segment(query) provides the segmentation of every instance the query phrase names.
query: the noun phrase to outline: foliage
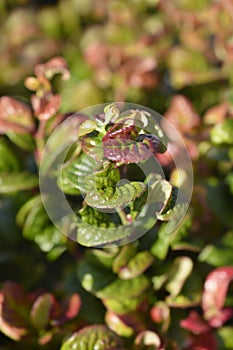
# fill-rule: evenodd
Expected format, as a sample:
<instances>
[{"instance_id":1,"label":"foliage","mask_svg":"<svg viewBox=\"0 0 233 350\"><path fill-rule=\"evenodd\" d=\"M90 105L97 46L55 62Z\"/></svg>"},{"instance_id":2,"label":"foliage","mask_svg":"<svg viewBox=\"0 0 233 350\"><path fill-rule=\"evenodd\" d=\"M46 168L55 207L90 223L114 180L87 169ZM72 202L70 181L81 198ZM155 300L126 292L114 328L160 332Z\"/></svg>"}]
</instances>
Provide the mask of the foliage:
<instances>
[{"instance_id":1,"label":"foliage","mask_svg":"<svg viewBox=\"0 0 233 350\"><path fill-rule=\"evenodd\" d=\"M97 1L59 0L55 1L3 0L0 5L1 28L0 99L0 299L0 341L2 350L19 349L107 349L111 350L190 349L232 349L233 315L232 281L233 275L232 241L233 237L233 173L232 22L233 1L156 0L136 1ZM40 197L38 171L46 142L54 130L72 113L90 105L107 102L105 113L90 120L84 115L77 115L79 122L77 142L67 155L65 164L57 175L57 185L64 191L76 215L75 242L62 235L49 218ZM177 190L187 180L179 177L169 152L179 154L179 148L170 149L157 128L149 134L140 123L148 114L138 115L133 111L123 118L113 101L129 101L147 106L161 113L180 133L192 159L195 181L191 205L181 224L172 232L167 232L167 220L172 211L182 211L182 206L174 206ZM153 216L148 232L136 241L118 247L109 245L117 239L124 240L130 236L129 224L136 224L146 200L153 202L159 199L161 205ZM147 162L153 153L165 171L167 180L162 180L153 174L143 178L137 173L135 165ZM121 182L124 171L128 180ZM110 211L117 208L117 214Z\"/></svg>"}]
</instances>

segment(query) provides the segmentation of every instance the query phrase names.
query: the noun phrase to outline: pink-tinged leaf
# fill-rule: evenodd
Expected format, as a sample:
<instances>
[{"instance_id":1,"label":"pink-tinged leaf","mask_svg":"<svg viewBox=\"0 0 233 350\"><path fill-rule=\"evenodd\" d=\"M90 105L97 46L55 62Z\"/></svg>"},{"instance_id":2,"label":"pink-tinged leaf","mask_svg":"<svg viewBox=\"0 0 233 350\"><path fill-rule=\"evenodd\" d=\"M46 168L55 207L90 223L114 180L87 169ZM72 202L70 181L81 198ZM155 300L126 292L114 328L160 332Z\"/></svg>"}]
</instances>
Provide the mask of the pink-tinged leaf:
<instances>
[{"instance_id":1,"label":"pink-tinged leaf","mask_svg":"<svg viewBox=\"0 0 233 350\"><path fill-rule=\"evenodd\" d=\"M75 293L74 293L63 303L59 309L59 313L57 314L58 309L57 311L55 308L55 312L53 316L52 314L52 324L55 325L62 325L74 318L78 315L81 305L81 299L79 295Z\"/></svg>"},{"instance_id":2,"label":"pink-tinged leaf","mask_svg":"<svg viewBox=\"0 0 233 350\"><path fill-rule=\"evenodd\" d=\"M26 133L34 131L34 124L30 108L25 104L11 97L4 96L0 98L0 133L14 132L19 133Z\"/></svg>"},{"instance_id":3,"label":"pink-tinged leaf","mask_svg":"<svg viewBox=\"0 0 233 350\"><path fill-rule=\"evenodd\" d=\"M229 107L230 107L228 102L224 101L224 102L209 109L208 109L203 118L204 122L209 125L213 125L218 123L222 123L226 118L229 111Z\"/></svg>"},{"instance_id":4,"label":"pink-tinged leaf","mask_svg":"<svg viewBox=\"0 0 233 350\"><path fill-rule=\"evenodd\" d=\"M61 74L63 79L65 80L69 78L70 76L66 61L61 57L54 57L44 64L38 64L35 68L35 75L40 78L41 77L47 77L45 78L50 79L56 74Z\"/></svg>"},{"instance_id":5,"label":"pink-tinged leaf","mask_svg":"<svg viewBox=\"0 0 233 350\"><path fill-rule=\"evenodd\" d=\"M233 317L233 308L225 308L221 310L220 310L217 315L212 317L209 321L209 323L212 327L217 328L221 327L223 324Z\"/></svg>"},{"instance_id":6,"label":"pink-tinged leaf","mask_svg":"<svg viewBox=\"0 0 233 350\"><path fill-rule=\"evenodd\" d=\"M172 99L170 107L165 114L165 116L173 126L180 130L184 132L190 132L190 129L198 127L200 124L200 119L191 102L188 98L182 95L175 95Z\"/></svg>"},{"instance_id":7,"label":"pink-tinged leaf","mask_svg":"<svg viewBox=\"0 0 233 350\"><path fill-rule=\"evenodd\" d=\"M43 98L39 98L37 95L33 95L31 99L32 106L35 114L35 116L37 116L39 120L47 120L55 115L58 111L60 106L61 100L60 96L58 95L44 96Z\"/></svg>"},{"instance_id":8,"label":"pink-tinged leaf","mask_svg":"<svg viewBox=\"0 0 233 350\"><path fill-rule=\"evenodd\" d=\"M137 143L131 140L121 139L109 139L103 143L103 146L104 156L108 159L115 162L119 162L124 164L133 163L137 163L145 160L152 156L152 154L147 147L147 146L141 143Z\"/></svg>"},{"instance_id":9,"label":"pink-tinged leaf","mask_svg":"<svg viewBox=\"0 0 233 350\"><path fill-rule=\"evenodd\" d=\"M31 321L34 327L38 330L40 330L45 329L49 322L51 310L54 303L54 298L52 294L46 293L47 294L43 294L36 299L32 306L30 317L31 317Z\"/></svg>"},{"instance_id":10,"label":"pink-tinged leaf","mask_svg":"<svg viewBox=\"0 0 233 350\"><path fill-rule=\"evenodd\" d=\"M128 124L119 123L115 124L111 127L110 128L105 135L102 140L104 143L106 140L118 138L123 139L134 139L138 134L138 132L135 126L136 125L131 124L127 125Z\"/></svg>"},{"instance_id":11,"label":"pink-tinged leaf","mask_svg":"<svg viewBox=\"0 0 233 350\"><path fill-rule=\"evenodd\" d=\"M188 346L184 349L187 350L219 350L216 339L212 331L208 331L210 332L203 333L199 335L191 337Z\"/></svg>"},{"instance_id":12,"label":"pink-tinged leaf","mask_svg":"<svg viewBox=\"0 0 233 350\"><path fill-rule=\"evenodd\" d=\"M180 326L185 329L190 331L194 334L200 334L208 332L210 330L210 326L209 325L197 312L193 311L192 310L187 318L180 321Z\"/></svg>"},{"instance_id":13,"label":"pink-tinged leaf","mask_svg":"<svg viewBox=\"0 0 233 350\"><path fill-rule=\"evenodd\" d=\"M204 318L209 321L213 320L214 324L220 324L220 325L232 316L232 312L226 311L223 310L224 305L229 284L233 279L233 267L229 266L224 266L226 267L221 267L214 270L207 276L204 286L204 289L202 299L202 306L204 313Z\"/></svg>"},{"instance_id":14,"label":"pink-tinged leaf","mask_svg":"<svg viewBox=\"0 0 233 350\"><path fill-rule=\"evenodd\" d=\"M2 289L0 293L0 330L6 335L12 339L17 341L27 334L27 327L29 315L30 304L25 293L19 285L15 283L11 282L5 282Z\"/></svg>"},{"instance_id":15,"label":"pink-tinged leaf","mask_svg":"<svg viewBox=\"0 0 233 350\"><path fill-rule=\"evenodd\" d=\"M160 153L164 153L166 151L166 147L156 135L148 134L140 134L137 139L137 141L139 141L145 143L150 151L154 154Z\"/></svg>"}]
</instances>

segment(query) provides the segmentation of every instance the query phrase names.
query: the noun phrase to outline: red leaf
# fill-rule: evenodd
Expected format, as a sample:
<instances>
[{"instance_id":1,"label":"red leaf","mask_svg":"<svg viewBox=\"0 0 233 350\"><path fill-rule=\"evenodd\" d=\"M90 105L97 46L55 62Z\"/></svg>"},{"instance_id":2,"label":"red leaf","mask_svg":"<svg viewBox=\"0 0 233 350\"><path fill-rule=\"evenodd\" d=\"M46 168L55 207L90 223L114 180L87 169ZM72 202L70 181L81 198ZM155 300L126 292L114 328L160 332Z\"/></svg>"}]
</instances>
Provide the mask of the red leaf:
<instances>
[{"instance_id":1,"label":"red leaf","mask_svg":"<svg viewBox=\"0 0 233 350\"><path fill-rule=\"evenodd\" d=\"M223 309L229 284L233 279L233 267L229 266L221 267L214 270L207 276L204 286L204 289L202 299L202 306L204 313L204 317L216 326L219 324L220 326L225 322L232 316L232 312L229 312L229 309Z\"/></svg>"},{"instance_id":2,"label":"red leaf","mask_svg":"<svg viewBox=\"0 0 233 350\"><path fill-rule=\"evenodd\" d=\"M19 133L26 133L34 131L34 125L30 108L25 104L11 97L5 96L0 98L0 133L4 133L13 131Z\"/></svg>"},{"instance_id":3,"label":"red leaf","mask_svg":"<svg viewBox=\"0 0 233 350\"><path fill-rule=\"evenodd\" d=\"M40 98L36 95L32 95L31 101L35 114L35 116L37 116L39 120L47 120L53 116L58 112L60 105L61 99L59 95L55 95L47 96Z\"/></svg>"},{"instance_id":4,"label":"red leaf","mask_svg":"<svg viewBox=\"0 0 233 350\"><path fill-rule=\"evenodd\" d=\"M64 79L68 79L70 76L66 61L61 57L54 57L44 64L38 64L35 68L35 75L39 78L44 76L45 77L48 79L50 79L56 74L62 74L62 78Z\"/></svg>"},{"instance_id":5,"label":"red leaf","mask_svg":"<svg viewBox=\"0 0 233 350\"><path fill-rule=\"evenodd\" d=\"M210 328L209 324L205 321L203 319L197 312L193 311L191 311L189 315L186 319L181 320L180 325L183 328L190 331L195 334L201 334L206 332L210 330Z\"/></svg>"},{"instance_id":6,"label":"red leaf","mask_svg":"<svg viewBox=\"0 0 233 350\"><path fill-rule=\"evenodd\" d=\"M149 158L152 154L147 147L147 146L141 143L137 143L131 140L121 139L110 139L102 143L103 144L104 156L108 159L116 162L120 162L125 164L132 163L136 163L140 162Z\"/></svg>"},{"instance_id":7,"label":"red leaf","mask_svg":"<svg viewBox=\"0 0 233 350\"><path fill-rule=\"evenodd\" d=\"M6 335L12 339L16 340L20 340L27 332L27 325L29 317L30 304L25 293L22 289L20 285L12 282L7 282L3 284L3 288L0 294L0 330Z\"/></svg>"},{"instance_id":8,"label":"red leaf","mask_svg":"<svg viewBox=\"0 0 233 350\"><path fill-rule=\"evenodd\" d=\"M185 132L190 132L190 129L194 128L199 126L200 122L200 119L191 102L188 98L182 95L177 95L172 98L172 99L170 107L165 114L165 116L173 126L177 128L179 130Z\"/></svg>"},{"instance_id":9,"label":"red leaf","mask_svg":"<svg viewBox=\"0 0 233 350\"><path fill-rule=\"evenodd\" d=\"M103 138L103 142L109 139L121 138L122 139L133 139L136 135L137 137L138 133L135 126L132 124L127 125L120 123L116 124L114 124L107 132Z\"/></svg>"},{"instance_id":10,"label":"red leaf","mask_svg":"<svg viewBox=\"0 0 233 350\"><path fill-rule=\"evenodd\" d=\"M190 342L187 348L184 349L187 350L218 350L217 342L213 333L214 332L208 331L210 332L203 333L199 335L191 337Z\"/></svg>"}]
</instances>

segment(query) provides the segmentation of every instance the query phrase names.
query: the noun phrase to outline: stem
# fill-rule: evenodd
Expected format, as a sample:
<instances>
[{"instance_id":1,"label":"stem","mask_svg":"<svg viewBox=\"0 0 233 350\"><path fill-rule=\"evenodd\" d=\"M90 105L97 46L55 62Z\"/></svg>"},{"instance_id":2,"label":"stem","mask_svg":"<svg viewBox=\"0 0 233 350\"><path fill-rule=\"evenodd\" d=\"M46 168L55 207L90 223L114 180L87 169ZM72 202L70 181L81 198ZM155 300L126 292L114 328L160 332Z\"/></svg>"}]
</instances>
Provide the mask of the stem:
<instances>
[{"instance_id":1,"label":"stem","mask_svg":"<svg viewBox=\"0 0 233 350\"><path fill-rule=\"evenodd\" d=\"M39 125L37 131L35 135L35 139L37 148L37 157L39 162L40 162L45 145L45 134L46 120L43 120L39 122Z\"/></svg>"},{"instance_id":2,"label":"stem","mask_svg":"<svg viewBox=\"0 0 233 350\"><path fill-rule=\"evenodd\" d=\"M123 209L118 209L117 211L119 218L120 216L121 222L123 225L128 225L129 223L128 219L127 218L126 214Z\"/></svg>"}]
</instances>

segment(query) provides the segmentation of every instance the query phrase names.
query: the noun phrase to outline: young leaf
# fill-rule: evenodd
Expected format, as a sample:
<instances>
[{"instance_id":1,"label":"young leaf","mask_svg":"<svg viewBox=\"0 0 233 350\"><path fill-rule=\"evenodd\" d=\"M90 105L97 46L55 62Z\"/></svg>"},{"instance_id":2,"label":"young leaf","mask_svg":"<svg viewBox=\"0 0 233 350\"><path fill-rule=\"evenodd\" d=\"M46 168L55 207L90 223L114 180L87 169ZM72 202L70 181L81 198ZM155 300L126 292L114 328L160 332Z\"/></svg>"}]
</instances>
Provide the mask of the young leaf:
<instances>
[{"instance_id":1,"label":"young leaf","mask_svg":"<svg viewBox=\"0 0 233 350\"><path fill-rule=\"evenodd\" d=\"M143 161L151 157L152 155L151 151L150 151L146 145L140 142L136 142L131 140L123 139L109 139L104 142L103 141L103 146L104 156L108 159L112 161L121 163L125 164L142 162Z\"/></svg>"},{"instance_id":2,"label":"young leaf","mask_svg":"<svg viewBox=\"0 0 233 350\"><path fill-rule=\"evenodd\" d=\"M94 326L89 326L82 329L78 332L73 334L69 339L65 341L60 350L71 350L76 349L89 350L93 349L104 350L124 350L123 345L121 340L113 331L109 330L106 326L102 325L92 325Z\"/></svg>"},{"instance_id":3,"label":"young leaf","mask_svg":"<svg viewBox=\"0 0 233 350\"><path fill-rule=\"evenodd\" d=\"M144 183L140 182L131 182L131 183L116 187L114 194L107 200L102 196L100 192L92 191L87 194L85 200L87 204L95 208L100 209L104 209L122 207L127 205L132 201L133 201L144 193L146 189L146 185Z\"/></svg>"},{"instance_id":4,"label":"young leaf","mask_svg":"<svg viewBox=\"0 0 233 350\"><path fill-rule=\"evenodd\" d=\"M227 144L232 145L233 143L233 119L226 119L226 120L221 123L222 124L218 124L212 128L210 136L211 136L211 141L216 144L220 145L221 144Z\"/></svg>"},{"instance_id":5,"label":"young leaf","mask_svg":"<svg viewBox=\"0 0 233 350\"><path fill-rule=\"evenodd\" d=\"M102 165L101 169L96 171L92 174L88 175L85 180L85 184L86 183L88 188L90 189L91 188L98 191L101 190L106 190L110 187L114 190L116 186L120 179L120 174L118 169L114 168L113 164L109 162L104 162Z\"/></svg>"}]
</instances>

